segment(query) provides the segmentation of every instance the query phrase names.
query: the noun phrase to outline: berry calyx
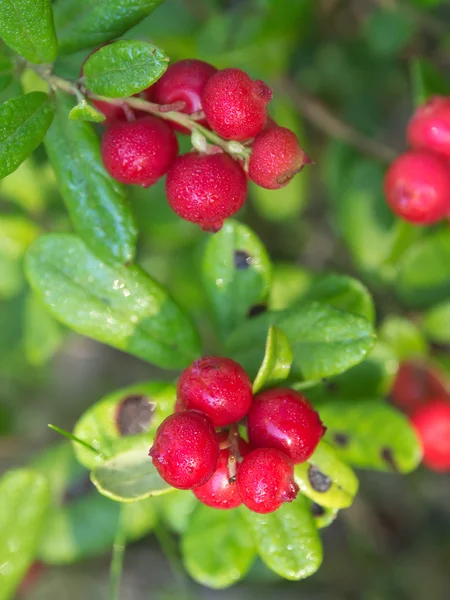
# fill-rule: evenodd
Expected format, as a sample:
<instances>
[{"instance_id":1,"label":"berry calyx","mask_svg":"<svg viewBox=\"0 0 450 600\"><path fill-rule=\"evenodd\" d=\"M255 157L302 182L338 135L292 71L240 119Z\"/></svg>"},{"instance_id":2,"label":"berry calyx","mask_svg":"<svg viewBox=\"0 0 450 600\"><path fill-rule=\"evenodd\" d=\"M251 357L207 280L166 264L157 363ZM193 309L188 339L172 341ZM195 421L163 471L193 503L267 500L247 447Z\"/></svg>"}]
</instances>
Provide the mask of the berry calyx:
<instances>
[{"instance_id":1,"label":"berry calyx","mask_svg":"<svg viewBox=\"0 0 450 600\"><path fill-rule=\"evenodd\" d=\"M176 158L168 172L166 182L166 194L169 203L174 212L184 219L198 224L204 230L214 232L219 230L223 226L223 221L237 212L245 202L247 191L247 180L244 172L240 165L229 156L223 153L204 155L193 152Z\"/></svg>"},{"instance_id":2,"label":"berry calyx","mask_svg":"<svg viewBox=\"0 0 450 600\"><path fill-rule=\"evenodd\" d=\"M262 130L266 122L267 116L266 106L272 97L272 90L263 82L259 80L253 81L248 74L239 69L229 68L218 72L209 79L205 87L202 102L204 112L207 120L212 129L225 139L241 141L255 136Z\"/></svg>"},{"instance_id":3,"label":"berry calyx","mask_svg":"<svg viewBox=\"0 0 450 600\"><path fill-rule=\"evenodd\" d=\"M305 165L311 164L311 160L302 149L295 134L289 129L275 125L267 128L256 136L251 146L252 150L250 157L248 171L250 179L260 186L267 189L278 189L287 185L295 175L301 171Z\"/></svg>"},{"instance_id":4,"label":"berry calyx","mask_svg":"<svg viewBox=\"0 0 450 600\"><path fill-rule=\"evenodd\" d=\"M204 504L211 507L219 509L230 509L235 508L241 505L242 501L237 490L236 478L230 477L229 462L231 453L229 448L221 449L217 469L209 480L201 486L197 487L193 490L194 495ZM235 468L237 473L240 466L240 461L249 451L249 446L242 438L238 437L233 450L239 454L236 458ZM228 437L228 433L224 432L217 435L219 443L223 443Z\"/></svg>"},{"instance_id":5,"label":"berry calyx","mask_svg":"<svg viewBox=\"0 0 450 600\"><path fill-rule=\"evenodd\" d=\"M153 445L149 451L152 461L162 478L173 487L181 489L190 489L203 484L211 477L216 469L219 458L219 447L216 434L211 421L206 415L193 411L188 411L173 414L165 419L159 427L156 433Z\"/></svg>"},{"instance_id":6,"label":"berry calyx","mask_svg":"<svg viewBox=\"0 0 450 600\"><path fill-rule=\"evenodd\" d=\"M410 414L424 404L429 398L439 396L446 396L449 392L441 374L431 368L427 365L420 362L412 361L406 361L401 364L397 373L390 395L393 404L408 414Z\"/></svg>"},{"instance_id":7,"label":"berry calyx","mask_svg":"<svg viewBox=\"0 0 450 600\"><path fill-rule=\"evenodd\" d=\"M186 409L197 410L207 414L212 421L215 427L224 427L232 424L240 420L247 415L253 401L252 384L246 372L238 363L228 358L220 357L205 357L195 361L186 369L182 372L177 385L177 399Z\"/></svg>"},{"instance_id":8,"label":"berry calyx","mask_svg":"<svg viewBox=\"0 0 450 600\"><path fill-rule=\"evenodd\" d=\"M393 212L407 221L420 225L435 223L447 215L450 210L450 166L442 156L423 151L416 150L407 152L396 159L389 168L384 181L384 188L387 201Z\"/></svg>"},{"instance_id":9,"label":"berry calyx","mask_svg":"<svg viewBox=\"0 0 450 600\"><path fill-rule=\"evenodd\" d=\"M426 103L417 109L409 122L407 130L407 135L408 141L412 148L433 151L441 154L450 159L450 98L446 97L434 96Z\"/></svg>"},{"instance_id":10,"label":"berry calyx","mask_svg":"<svg viewBox=\"0 0 450 600\"><path fill-rule=\"evenodd\" d=\"M178 153L178 143L175 135L172 130L164 121L152 116L148 116L131 122L113 122L105 130L101 144L101 154L106 169L114 179L126 184L134 184L147 187L153 184L166 173Z\"/></svg>"},{"instance_id":11,"label":"berry calyx","mask_svg":"<svg viewBox=\"0 0 450 600\"><path fill-rule=\"evenodd\" d=\"M450 472L450 399L440 397L430 400L416 411L412 416L411 421L416 431L421 443L423 450L423 463L432 470Z\"/></svg>"},{"instance_id":12,"label":"berry calyx","mask_svg":"<svg viewBox=\"0 0 450 600\"><path fill-rule=\"evenodd\" d=\"M275 448L285 453L295 464L304 462L311 456L326 430L321 421L318 414L304 396L288 388L275 388L256 395L247 418L249 441L252 447L261 448L266 447Z\"/></svg>"},{"instance_id":13,"label":"berry calyx","mask_svg":"<svg viewBox=\"0 0 450 600\"><path fill-rule=\"evenodd\" d=\"M284 503L293 501L300 490L294 479L293 463L284 453L272 448L260 448L252 451L243 459L237 474L237 488L243 503L252 511L263 514L275 511Z\"/></svg>"}]
</instances>

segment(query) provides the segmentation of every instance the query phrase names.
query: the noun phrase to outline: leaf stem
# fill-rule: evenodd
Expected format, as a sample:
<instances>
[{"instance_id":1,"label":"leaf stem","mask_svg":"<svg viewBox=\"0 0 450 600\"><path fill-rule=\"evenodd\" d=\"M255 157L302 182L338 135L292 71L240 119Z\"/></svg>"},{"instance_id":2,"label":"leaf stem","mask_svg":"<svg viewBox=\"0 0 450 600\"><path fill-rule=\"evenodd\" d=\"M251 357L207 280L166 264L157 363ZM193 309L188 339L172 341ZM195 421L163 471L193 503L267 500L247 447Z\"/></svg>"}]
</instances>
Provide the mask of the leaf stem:
<instances>
[{"instance_id":1,"label":"leaf stem","mask_svg":"<svg viewBox=\"0 0 450 600\"><path fill-rule=\"evenodd\" d=\"M124 558L126 543L126 539L123 514L124 508L125 507L121 506L119 516L112 552L112 556L110 568L109 587L109 600L120 600L120 588L122 576Z\"/></svg>"},{"instance_id":2,"label":"leaf stem","mask_svg":"<svg viewBox=\"0 0 450 600\"><path fill-rule=\"evenodd\" d=\"M97 456L102 454L96 449L94 447L75 436L69 432L54 425L48 423L48 427L72 441L81 445L92 452L96 454Z\"/></svg>"}]
</instances>

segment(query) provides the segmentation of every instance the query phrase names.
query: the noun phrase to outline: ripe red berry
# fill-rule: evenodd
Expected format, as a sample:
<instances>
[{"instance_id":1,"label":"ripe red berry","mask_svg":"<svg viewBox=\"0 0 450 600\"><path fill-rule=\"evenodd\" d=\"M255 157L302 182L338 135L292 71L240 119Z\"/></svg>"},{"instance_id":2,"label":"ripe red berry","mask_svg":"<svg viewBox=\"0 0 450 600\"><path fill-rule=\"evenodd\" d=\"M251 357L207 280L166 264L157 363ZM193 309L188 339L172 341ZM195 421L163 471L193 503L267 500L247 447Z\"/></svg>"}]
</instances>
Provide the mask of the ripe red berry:
<instances>
[{"instance_id":1,"label":"ripe red berry","mask_svg":"<svg viewBox=\"0 0 450 600\"><path fill-rule=\"evenodd\" d=\"M408 142L413 148L433 151L450 158L450 98L446 97L436 96L417 109L408 124L407 133Z\"/></svg>"},{"instance_id":2,"label":"ripe red berry","mask_svg":"<svg viewBox=\"0 0 450 600\"><path fill-rule=\"evenodd\" d=\"M439 155L423 151L409 151L396 159L390 167L385 177L384 188L387 201L394 213L406 220L416 224L429 224L439 221L450 211L450 166L446 160Z\"/></svg>"},{"instance_id":3,"label":"ripe red berry","mask_svg":"<svg viewBox=\"0 0 450 600\"><path fill-rule=\"evenodd\" d=\"M225 219L230 217L240 209L245 202L247 190L247 178L241 166L225 153L203 155L193 152L176 158L167 175L166 184L166 193L168 201L174 212L184 219L198 224L203 230L215 232L221 228Z\"/></svg>"},{"instance_id":4,"label":"ripe red berry","mask_svg":"<svg viewBox=\"0 0 450 600\"><path fill-rule=\"evenodd\" d=\"M175 135L170 127L164 121L152 116L129 122L113 122L106 129L103 136L101 146L101 153L105 167L112 177L125 184L134 184L147 187L153 184L166 173L178 153L178 143Z\"/></svg>"},{"instance_id":5,"label":"ripe red berry","mask_svg":"<svg viewBox=\"0 0 450 600\"><path fill-rule=\"evenodd\" d=\"M265 447L275 448L285 453L296 464L306 461L312 454L326 430L321 421L318 414L304 396L288 388L275 388L259 394L255 397L247 418L249 441L252 447L260 448Z\"/></svg>"},{"instance_id":6,"label":"ripe red berry","mask_svg":"<svg viewBox=\"0 0 450 600\"><path fill-rule=\"evenodd\" d=\"M251 451L243 460L237 474L237 488L243 503L251 510L258 513L269 513L275 511L285 502L290 502L294 500L299 490L298 485L294 481L292 461L283 453L273 448L262 448Z\"/></svg>"},{"instance_id":7,"label":"ripe red berry","mask_svg":"<svg viewBox=\"0 0 450 600\"><path fill-rule=\"evenodd\" d=\"M310 164L311 160L302 149L295 134L287 128L275 126L270 126L256 136L251 146L252 150L249 163L249 178L263 188L272 189L278 189L287 185L295 175L301 171L305 165Z\"/></svg>"},{"instance_id":8,"label":"ripe red berry","mask_svg":"<svg viewBox=\"0 0 450 600\"><path fill-rule=\"evenodd\" d=\"M215 427L224 427L232 424L240 420L247 415L253 400L252 391L252 384L246 372L238 363L228 358L220 357L204 357L193 362L180 376L177 387L177 399L186 409L202 411L211 419Z\"/></svg>"},{"instance_id":9,"label":"ripe red berry","mask_svg":"<svg viewBox=\"0 0 450 600\"><path fill-rule=\"evenodd\" d=\"M423 450L423 463L431 469L438 471L446 471L450 472L450 399L439 397L430 400L416 411L412 416L411 421L421 442Z\"/></svg>"},{"instance_id":10,"label":"ripe red berry","mask_svg":"<svg viewBox=\"0 0 450 600\"><path fill-rule=\"evenodd\" d=\"M218 72L210 78L206 84L202 100L203 108L208 122L212 129L225 139L231 139L239 141L254 137L263 129L267 118L266 106L272 97L272 91L265 83L259 80L254 81L242 70L230 68Z\"/></svg>"},{"instance_id":11,"label":"ripe red berry","mask_svg":"<svg viewBox=\"0 0 450 600\"><path fill-rule=\"evenodd\" d=\"M211 507L219 509L230 509L235 508L243 503L238 493L235 479L230 479L228 464L230 456L230 448L220 450L220 455L218 467L210 479L203 485L195 488L193 492L198 499L204 504ZM249 452L249 446L242 438L238 438L238 450L241 459ZM218 434L218 439L219 443L224 442L228 436L228 432ZM240 465L240 460L236 464L236 472L238 472Z\"/></svg>"},{"instance_id":12,"label":"ripe red berry","mask_svg":"<svg viewBox=\"0 0 450 600\"><path fill-rule=\"evenodd\" d=\"M175 488L188 489L204 484L213 474L217 467L219 456L219 447L216 434L211 421L206 415L193 411L186 411L171 415L162 422L156 433L153 445L149 453L156 468L163 479Z\"/></svg>"},{"instance_id":13,"label":"ripe red berry","mask_svg":"<svg viewBox=\"0 0 450 600\"><path fill-rule=\"evenodd\" d=\"M400 409L409 414L417 409L426 402L428 398L438 396L445 396L448 392L446 385L441 375L427 365L419 362L412 361L408 361L401 364L396 376L390 395L393 403Z\"/></svg>"}]
</instances>

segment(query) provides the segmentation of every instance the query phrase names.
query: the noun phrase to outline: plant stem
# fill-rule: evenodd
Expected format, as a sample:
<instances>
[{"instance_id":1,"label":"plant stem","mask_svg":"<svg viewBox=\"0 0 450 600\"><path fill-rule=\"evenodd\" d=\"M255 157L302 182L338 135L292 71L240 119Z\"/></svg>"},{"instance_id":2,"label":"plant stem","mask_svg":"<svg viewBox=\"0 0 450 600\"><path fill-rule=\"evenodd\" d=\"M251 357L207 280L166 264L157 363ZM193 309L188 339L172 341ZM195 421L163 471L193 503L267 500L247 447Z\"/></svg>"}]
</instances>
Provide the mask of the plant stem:
<instances>
[{"instance_id":1,"label":"plant stem","mask_svg":"<svg viewBox=\"0 0 450 600\"><path fill-rule=\"evenodd\" d=\"M89 444L78 438L69 432L49 423L48 427L58 433L64 436L73 442L77 443L96 454L97 456L103 454L99 452L99 451Z\"/></svg>"},{"instance_id":2,"label":"plant stem","mask_svg":"<svg viewBox=\"0 0 450 600\"><path fill-rule=\"evenodd\" d=\"M112 556L110 568L109 589L109 600L120 600L120 590L122 575L125 549L126 545L125 530L124 525L123 512L124 508L121 505L118 523L112 551Z\"/></svg>"}]
</instances>

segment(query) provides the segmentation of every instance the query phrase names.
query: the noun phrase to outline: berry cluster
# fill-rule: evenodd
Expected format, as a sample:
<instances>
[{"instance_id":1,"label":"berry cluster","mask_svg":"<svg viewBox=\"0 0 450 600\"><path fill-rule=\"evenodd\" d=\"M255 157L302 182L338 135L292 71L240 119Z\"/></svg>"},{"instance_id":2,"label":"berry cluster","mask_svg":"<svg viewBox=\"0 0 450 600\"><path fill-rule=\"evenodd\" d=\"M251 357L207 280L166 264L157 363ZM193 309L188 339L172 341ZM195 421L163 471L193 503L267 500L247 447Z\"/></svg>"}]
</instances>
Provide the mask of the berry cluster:
<instances>
[{"instance_id":1,"label":"berry cluster","mask_svg":"<svg viewBox=\"0 0 450 600\"><path fill-rule=\"evenodd\" d=\"M318 414L304 397L291 389L279 388L269 390L253 396L251 380L241 366L230 358L206 357L193 362L181 375L177 387L177 401L174 413L163 421L158 429L149 455L162 478L172 486L181 489L192 489L196 497L206 505L221 509L231 509L243 504L256 513L267 513L277 510L283 503L294 500L299 489L294 480L294 465L305 461L311 456L325 431ZM241 436L238 423L247 417L248 444Z\"/></svg>"},{"instance_id":2,"label":"berry cluster","mask_svg":"<svg viewBox=\"0 0 450 600\"><path fill-rule=\"evenodd\" d=\"M408 415L421 443L423 451L423 463L432 470L442 472L450 472L450 390L440 373L425 364L414 362L406 362L401 365L391 392L391 397L394 403L404 412Z\"/></svg>"},{"instance_id":3,"label":"berry cluster","mask_svg":"<svg viewBox=\"0 0 450 600\"><path fill-rule=\"evenodd\" d=\"M407 139L411 149L397 158L390 167L385 177L384 186L387 201L393 212L405 220L418 225L432 224L450 215L450 97L433 97L425 104L417 109L409 122L407 130Z\"/></svg>"},{"instance_id":4,"label":"berry cluster","mask_svg":"<svg viewBox=\"0 0 450 600\"><path fill-rule=\"evenodd\" d=\"M236 213L246 201L248 178L264 188L275 189L283 187L307 164L311 163L292 131L276 124L267 114L267 106L272 97L272 90L260 80L252 80L248 74L238 69L230 68L219 71L210 64L197 60L185 60L173 63L156 83L137 96L147 101L145 112L131 108L132 103L111 103L93 98L93 104L106 116L106 128L102 140L101 149L104 165L113 178L125 184L133 184L148 187L166 175L166 195L170 206L181 218L196 223L204 230L214 232L220 229L225 219ZM175 132L192 135L193 151L178 156L179 149ZM213 142L208 144L208 133Z\"/></svg>"}]
</instances>

